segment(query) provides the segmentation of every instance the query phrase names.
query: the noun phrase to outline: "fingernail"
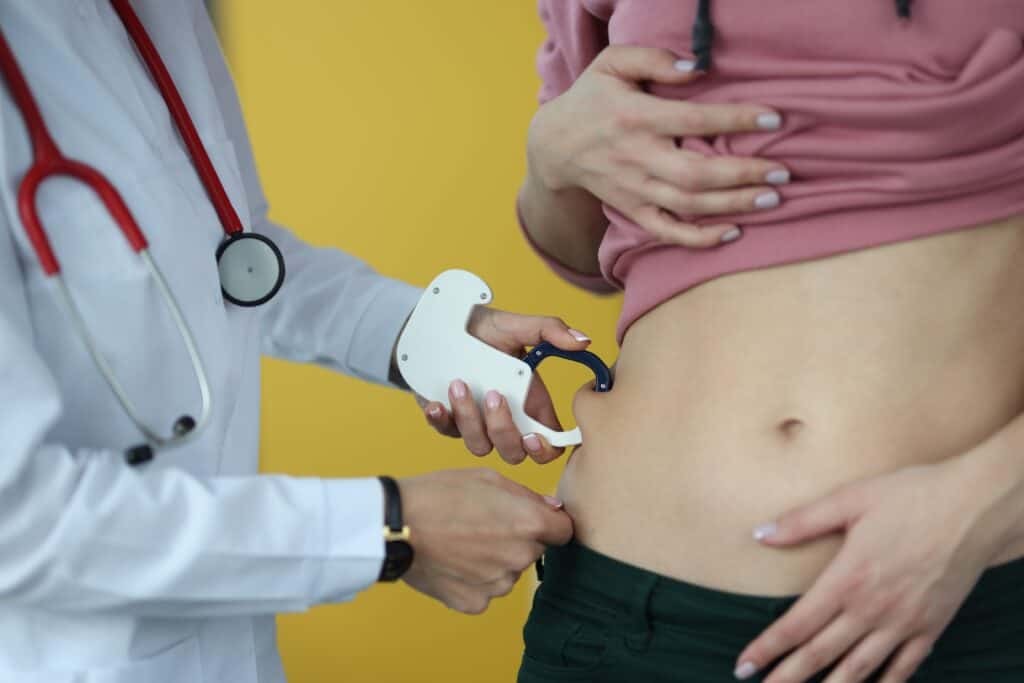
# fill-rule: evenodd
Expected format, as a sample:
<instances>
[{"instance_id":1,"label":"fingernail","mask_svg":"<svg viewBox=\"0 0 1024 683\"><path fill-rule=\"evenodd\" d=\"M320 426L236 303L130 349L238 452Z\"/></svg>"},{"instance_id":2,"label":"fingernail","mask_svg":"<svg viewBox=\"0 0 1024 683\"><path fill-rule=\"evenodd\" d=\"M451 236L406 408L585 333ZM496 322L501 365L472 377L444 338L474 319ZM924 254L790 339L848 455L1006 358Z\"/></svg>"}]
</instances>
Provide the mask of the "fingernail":
<instances>
[{"instance_id":1,"label":"fingernail","mask_svg":"<svg viewBox=\"0 0 1024 683\"><path fill-rule=\"evenodd\" d=\"M740 237L742 233L739 228L733 228L723 234L719 241L722 243L726 243L734 241Z\"/></svg>"},{"instance_id":2,"label":"fingernail","mask_svg":"<svg viewBox=\"0 0 1024 683\"><path fill-rule=\"evenodd\" d=\"M589 337L583 333L577 330L570 328L568 331L570 335L574 337L578 342L590 341Z\"/></svg>"},{"instance_id":3,"label":"fingernail","mask_svg":"<svg viewBox=\"0 0 1024 683\"><path fill-rule=\"evenodd\" d=\"M556 509L563 509L564 505L563 501L555 497L544 495L543 498L545 502Z\"/></svg>"},{"instance_id":4,"label":"fingernail","mask_svg":"<svg viewBox=\"0 0 1024 683\"><path fill-rule=\"evenodd\" d=\"M674 67L677 71L684 72L690 72L694 70L695 66L695 62L690 60L678 60L674 63Z\"/></svg>"},{"instance_id":5,"label":"fingernail","mask_svg":"<svg viewBox=\"0 0 1024 683\"><path fill-rule=\"evenodd\" d=\"M762 524L754 528L753 535L754 539L760 541L764 540L776 533L777 529L777 524L773 522Z\"/></svg>"},{"instance_id":6,"label":"fingernail","mask_svg":"<svg viewBox=\"0 0 1024 683\"><path fill-rule=\"evenodd\" d=\"M442 411L440 407L436 405L432 405L427 411L430 417L437 419L442 416Z\"/></svg>"},{"instance_id":7,"label":"fingernail","mask_svg":"<svg viewBox=\"0 0 1024 683\"><path fill-rule=\"evenodd\" d=\"M758 128L765 130L776 130L780 128L782 123L780 114L774 113L765 113L757 116L756 121Z\"/></svg>"},{"instance_id":8,"label":"fingernail","mask_svg":"<svg viewBox=\"0 0 1024 683\"><path fill-rule=\"evenodd\" d=\"M767 209L777 207L780 203L781 199L779 194L775 192L767 192L756 197L754 204L758 209Z\"/></svg>"},{"instance_id":9,"label":"fingernail","mask_svg":"<svg viewBox=\"0 0 1024 683\"><path fill-rule=\"evenodd\" d=\"M734 670L734 677L740 680L744 680L756 673L757 667L751 662L743 662Z\"/></svg>"},{"instance_id":10,"label":"fingernail","mask_svg":"<svg viewBox=\"0 0 1024 683\"><path fill-rule=\"evenodd\" d=\"M539 437L535 434L531 433L523 436L523 442L527 451L535 454L541 452L542 446Z\"/></svg>"},{"instance_id":11,"label":"fingernail","mask_svg":"<svg viewBox=\"0 0 1024 683\"><path fill-rule=\"evenodd\" d=\"M496 391L490 390L485 395L485 405L490 410L495 410L499 408L501 401L500 395Z\"/></svg>"},{"instance_id":12,"label":"fingernail","mask_svg":"<svg viewBox=\"0 0 1024 683\"><path fill-rule=\"evenodd\" d=\"M766 174L765 179L769 184L778 185L787 184L790 180L790 172L785 169L775 169Z\"/></svg>"},{"instance_id":13,"label":"fingernail","mask_svg":"<svg viewBox=\"0 0 1024 683\"><path fill-rule=\"evenodd\" d=\"M460 380L455 380L451 386L452 392L455 398L462 399L466 397L467 393L467 388L464 382Z\"/></svg>"}]
</instances>

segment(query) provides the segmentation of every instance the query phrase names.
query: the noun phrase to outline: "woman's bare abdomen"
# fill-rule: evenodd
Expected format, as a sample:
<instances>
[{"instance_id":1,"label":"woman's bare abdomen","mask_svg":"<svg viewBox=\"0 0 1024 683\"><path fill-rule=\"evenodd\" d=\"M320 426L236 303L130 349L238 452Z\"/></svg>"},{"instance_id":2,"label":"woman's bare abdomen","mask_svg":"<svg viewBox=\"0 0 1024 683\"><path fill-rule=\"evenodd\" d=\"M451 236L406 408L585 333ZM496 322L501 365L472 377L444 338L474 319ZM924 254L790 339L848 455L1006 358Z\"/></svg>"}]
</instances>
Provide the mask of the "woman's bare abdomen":
<instances>
[{"instance_id":1,"label":"woman's bare abdomen","mask_svg":"<svg viewBox=\"0 0 1024 683\"><path fill-rule=\"evenodd\" d=\"M836 551L840 539L834 536L793 549L769 549L754 542L751 530L796 505L814 500L841 484L908 465L938 461L968 451L1024 409L1024 216L999 223L813 261L729 275L700 285L658 306L630 327L617 360L615 388L604 395L581 389L573 407L585 440L568 462L558 490L575 520L577 539L598 551L669 576L727 590L763 594L789 594L804 591Z\"/></svg>"}]
</instances>

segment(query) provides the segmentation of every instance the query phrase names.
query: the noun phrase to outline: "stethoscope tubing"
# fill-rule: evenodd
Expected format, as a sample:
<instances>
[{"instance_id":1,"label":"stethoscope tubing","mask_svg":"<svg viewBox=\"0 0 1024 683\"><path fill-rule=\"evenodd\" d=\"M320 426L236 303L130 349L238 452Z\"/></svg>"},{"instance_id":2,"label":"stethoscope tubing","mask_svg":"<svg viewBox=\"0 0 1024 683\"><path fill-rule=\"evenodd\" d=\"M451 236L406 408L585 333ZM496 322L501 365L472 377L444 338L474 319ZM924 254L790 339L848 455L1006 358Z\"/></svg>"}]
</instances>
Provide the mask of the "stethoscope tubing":
<instances>
[{"instance_id":1,"label":"stethoscope tubing","mask_svg":"<svg viewBox=\"0 0 1024 683\"><path fill-rule=\"evenodd\" d=\"M182 445L199 435L213 413L209 381L194 335L162 272L150 255L147 240L124 200L113 185L95 168L63 155L46 126L42 114L2 30L0 28L0 69L18 108L21 112L32 143L33 163L20 183L17 199L19 216L45 275L55 281L57 291L67 314L94 363L129 418L146 439L146 447L135 447L129 451ZM57 176L69 177L89 187L104 205L134 252L143 260L182 339L197 381L201 404L200 417L177 422L171 436L165 438L145 424L107 360L100 351L61 273L60 265L38 213L37 202L39 188L44 181ZM168 72L141 23L128 3L121 0L111 0L155 79L198 169L227 235L232 238L244 231ZM136 462L143 462L149 458L138 458Z\"/></svg>"},{"instance_id":2,"label":"stethoscope tubing","mask_svg":"<svg viewBox=\"0 0 1024 683\"><path fill-rule=\"evenodd\" d=\"M135 409L126 392L106 358L100 351L64 279L59 273L53 276L66 312L93 361L125 412L150 445L157 448L183 445L200 433L209 420L212 410L212 402L207 373L193 335L161 271L146 249L142 249L139 254L157 285L160 295L178 330L190 359L200 392L201 410L193 428L183 433L164 438L147 425Z\"/></svg>"},{"instance_id":3,"label":"stethoscope tubing","mask_svg":"<svg viewBox=\"0 0 1024 683\"><path fill-rule=\"evenodd\" d=\"M143 25L127 0L111 0L111 5L119 16L154 79L191 156L204 185L217 212L224 231L228 236L243 232L243 226L226 193L213 164L209 157L181 96L171 76Z\"/></svg>"}]
</instances>

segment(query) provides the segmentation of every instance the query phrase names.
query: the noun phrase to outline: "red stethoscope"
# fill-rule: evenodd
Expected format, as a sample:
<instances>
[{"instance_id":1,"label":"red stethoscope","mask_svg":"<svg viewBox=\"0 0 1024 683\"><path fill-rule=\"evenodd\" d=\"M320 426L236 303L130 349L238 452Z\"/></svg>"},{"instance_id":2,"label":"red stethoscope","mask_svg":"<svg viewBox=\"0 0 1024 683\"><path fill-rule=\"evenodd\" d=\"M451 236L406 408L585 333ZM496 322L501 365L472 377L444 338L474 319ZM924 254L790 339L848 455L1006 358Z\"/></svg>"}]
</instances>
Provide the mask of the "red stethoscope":
<instances>
[{"instance_id":1,"label":"red stethoscope","mask_svg":"<svg viewBox=\"0 0 1024 683\"><path fill-rule=\"evenodd\" d=\"M192 333L162 273L150 256L147 240L120 195L108 180L94 168L63 156L48 130L22 72L6 39L0 29L0 70L24 119L31 139L34 157L33 163L19 185L18 208L22 223L45 274L57 281L59 294L74 325L98 368L130 418L146 438L146 442L125 451L127 463L134 465L153 459L154 449L182 444L197 434L208 421L211 411L209 383ZM182 338L198 381L202 405L198 421L185 414L175 422L170 436L161 436L144 423L94 341L60 274L60 267L36 209L37 191L42 182L57 176L71 177L90 187L103 203L133 249L143 260L155 282ZM271 299L281 287L285 274L284 260L277 246L265 236L244 231L171 76L144 27L127 0L111 0L111 4L137 48L156 83L218 215L226 237L215 251L223 297L239 306L257 306Z\"/></svg>"}]
</instances>

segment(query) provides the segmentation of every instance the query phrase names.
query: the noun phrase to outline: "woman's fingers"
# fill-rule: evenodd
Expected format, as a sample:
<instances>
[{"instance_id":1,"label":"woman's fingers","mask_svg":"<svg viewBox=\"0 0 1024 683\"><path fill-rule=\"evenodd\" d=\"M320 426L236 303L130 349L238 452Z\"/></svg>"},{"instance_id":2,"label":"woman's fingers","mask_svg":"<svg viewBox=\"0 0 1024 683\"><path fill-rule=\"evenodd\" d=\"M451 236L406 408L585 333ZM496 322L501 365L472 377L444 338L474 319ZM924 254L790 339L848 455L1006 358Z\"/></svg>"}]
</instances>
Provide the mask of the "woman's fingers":
<instances>
[{"instance_id":1,"label":"woman's fingers","mask_svg":"<svg viewBox=\"0 0 1024 683\"><path fill-rule=\"evenodd\" d=\"M627 82L636 83L652 81L667 84L683 84L698 78L701 74L693 70L693 60L687 57L680 57L668 50L658 48L616 45L605 48L587 69L605 73Z\"/></svg>"},{"instance_id":2,"label":"woman's fingers","mask_svg":"<svg viewBox=\"0 0 1024 683\"><path fill-rule=\"evenodd\" d=\"M644 177L656 179L680 191L689 192L701 192L761 186L779 186L790 182L789 170L779 163L756 158L726 156L716 157L707 157L692 151L679 148L667 140L664 144L656 143L642 147L637 152L638 157L634 161L638 171L635 182L643 182Z\"/></svg>"},{"instance_id":3,"label":"woman's fingers","mask_svg":"<svg viewBox=\"0 0 1024 683\"><path fill-rule=\"evenodd\" d=\"M777 207L781 202L781 197L777 191L768 187L753 187L739 190L694 192L684 191L661 181L651 179L643 191L645 197L654 205L678 215L720 215L764 210Z\"/></svg>"},{"instance_id":4,"label":"woman's fingers","mask_svg":"<svg viewBox=\"0 0 1024 683\"><path fill-rule=\"evenodd\" d=\"M884 663L886 659L896 648L900 642L899 636L891 632L883 631L875 631L866 636L846 654L825 680L824 683L861 683Z\"/></svg>"},{"instance_id":5,"label":"woman's fingers","mask_svg":"<svg viewBox=\"0 0 1024 683\"><path fill-rule=\"evenodd\" d=\"M646 99L643 109L645 120L638 121L638 125L644 125L659 135L673 137L683 137L690 136L701 137L732 133L778 130L782 124L782 117L774 110L752 105L715 104L695 103L665 99L641 93L636 96Z\"/></svg>"},{"instance_id":6,"label":"woman's fingers","mask_svg":"<svg viewBox=\"0 0 1024 683\"><path fill-rule=\"evenodd\" d=\"M755 539L766 545L777 546L789 546L807 542L825 535L842 531L849 528L854 520L865 508L863 489L855 483L850 485L843 486L818 499L783 513L777 520L759 526L755 531Z\"/></svg>"},{"instance_id":7,"label":"woman's fingers","mask_svg":"<svg viewBox=\"0 0 1024 683\"><path fill-rule=\"evenodd\" d=\"M642 207L629 216L638 225L666 243L672 243L695 248L706 248L734 240L740 236L739 228L732 223L701 226L681 221L666 211L655 206L649 205Z\"/></svg>"},{"instance_id":8,"label":"woman's fingers","mask_svg":"<svg viewBox=\"0 0 1024 683\"><path fill-rule=\"evenodd\" d=\"M846 614L842 613L823 629L790 654L772 670L771 675L765 679L765 683L802 683L818 672L825 669L834 663L855 644L863 635L862 626Z\"/></svg>"},{"instance_id":9,"label":"woman's fingers","mask_svg":"<svg viewBox=\"0 0 1024 683\"><path fill-rule=\"evenodd\" d=\"M843 594L840 579L842 571L829 568L814 584L781 618L776 621L743 650L737 661L737 675L744 674L749 677L786 653L800 647L834 619L841 609L841 604L835 600L834 596Z\"/></svg>"},{"instance_id":10,"label":"woman's fingers","mask_svg":"<svg viewBox=\"0 0 1024 683\"><path fill-rule=\"evenodd\" d=\"M931 652L935 638L927 635L920 635L904 644L898 651L886 669L880 683L906 683Z\"/></svg>"}]
</instances>

